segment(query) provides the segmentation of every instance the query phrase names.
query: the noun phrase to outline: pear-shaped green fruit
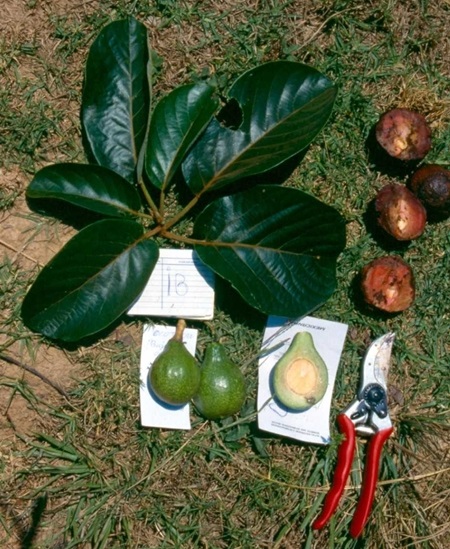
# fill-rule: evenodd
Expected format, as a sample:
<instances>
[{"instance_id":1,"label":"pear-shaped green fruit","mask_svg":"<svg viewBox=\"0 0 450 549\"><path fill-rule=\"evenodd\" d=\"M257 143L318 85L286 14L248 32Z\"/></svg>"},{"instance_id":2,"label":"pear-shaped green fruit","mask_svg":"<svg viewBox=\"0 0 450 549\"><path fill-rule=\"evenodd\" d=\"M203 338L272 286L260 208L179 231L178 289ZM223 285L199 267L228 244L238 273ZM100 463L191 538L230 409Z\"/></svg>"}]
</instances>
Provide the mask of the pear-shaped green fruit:
<instances>
[{"instance_id":1,"label":"pear-shaped green fruit","mask_svg":"<svg viewBox=\"0 0 450 549\"><path fill-rule=\"evenodd\" d=\"M273 387L275 396L282 405L295 411L305 411L322 399L328 387L328 368L316 349L310 332L298 332L294 337L287 351L274 366L273 373Z\"/></svg>"},{"instance_id":2,"label":"pear-shaped green fruit","mask_svg":"<svg viewBox=\"0 0 450 549\"><path fill-rule=\"evenodd\" d=\"M246 394L246 385L244 376L237 365L232 362L228 357L225 349L221 343L211 343L206 348L204 360L201 367L201 376L199 389L194 399L194 403L201 415L208 419L214 420L226 418L238 412L241 408L245 400Z\"/></svg>"},{"instance_id":3,"label":"pear-shaped green fruit","mask_svg":"<svg viewBox=\"0 0 450 549\"><path fill-rule=\"evenodd\" d=\"M168 404L176 406L187 404L194 396L197 392L200 382L200 369L199 365L195 359L184 346L182 338L186 324L184 320L179 320L177 324L175 335L167 343L164 349L158 356L153 363L150 369L148 376L149 385L157 397L162 401Z\"/></svg>"}]
</instances>

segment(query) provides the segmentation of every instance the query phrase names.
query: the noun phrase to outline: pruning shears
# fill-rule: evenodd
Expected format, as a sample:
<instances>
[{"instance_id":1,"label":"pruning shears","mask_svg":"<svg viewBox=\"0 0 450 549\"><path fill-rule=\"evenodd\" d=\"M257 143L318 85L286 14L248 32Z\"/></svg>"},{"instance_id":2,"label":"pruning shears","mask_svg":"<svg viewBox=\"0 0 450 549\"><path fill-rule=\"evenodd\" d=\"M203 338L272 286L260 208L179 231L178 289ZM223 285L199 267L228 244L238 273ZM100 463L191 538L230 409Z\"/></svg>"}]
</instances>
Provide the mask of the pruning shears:
<instances>
[{"instance_id":1,"label":"pruning shears","mask_svg":"<svg viewBox=\"0 0 450 549\"><path fill-rule=\"evenodd\" d=\"M337 416L337 423L340 431L345 437L338 450L336 469L331 487L325 498L322 511L312 525L313 529L320 529L324 527L336 510L348 479L354 455L356 444L356 435L369 436L370 440L368 444L365 468L360 496L350 527L350 535L355 538L360 535L369 517L375 494L383 445L393 432L393 427L388 413L387 396L387 379L389 368L392 348L395 337L395 333L387 333L377 339L369 346L362 364L362 370L360 384L356 397L346 409Z\"/></svg>"}]
</instances>

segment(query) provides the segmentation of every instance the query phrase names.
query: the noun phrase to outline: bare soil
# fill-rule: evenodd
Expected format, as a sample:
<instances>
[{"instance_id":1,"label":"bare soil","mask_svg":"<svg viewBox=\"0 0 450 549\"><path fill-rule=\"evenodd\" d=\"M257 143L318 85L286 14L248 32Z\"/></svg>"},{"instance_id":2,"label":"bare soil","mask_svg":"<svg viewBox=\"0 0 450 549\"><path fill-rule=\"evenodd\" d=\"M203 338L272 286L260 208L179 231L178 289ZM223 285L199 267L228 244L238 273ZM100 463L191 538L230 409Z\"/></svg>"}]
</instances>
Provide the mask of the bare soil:
<instances>
[{"instance_id":1,"label":"bare soil","mask_svg":"<svg viewBox=\"0 0 450 549\"><path fill-rule=\"evenodd\" d=\"M50 259L73 234L73 229L58 223L44 221L41 217L31 212L24 197L24 191L31 178L19 165L0 165L0 190L6 195L17 195L12 207L0 213L0 253L3 261L16 266L20 271L31 272L47 263ZM38 84L42 81L42 71L46 60L51 61L54 50L58 44L49 26L49 17L70 16L90 8L90 2L74 2L63 0L36 2L34 7L30 7L32 3L22 0L5 0L2 4L2 16L0 20L0 39L13 50L21 44L35 45L41 51L39 60L33 56L21 56L15 71L9 70L10 66L2 67L3 59L0 63L0 86L13 89L20 80ZM28 386L43 403L56 406L64 397L62 393L72 387L77 377L79 366L63 349L40 344L37 337L32 347L16 343L8 348L8 354L0 357L0 375L14 384L20 382L24 387ZM0 439L4 445L17 434L25 434L37 431L43 419L39 402L34 409L17 388L3 387L0 391ZM54 90L48 89L40 92L60 105L64 102L69 117L78 109L70 98L53 95ZM4 344L9 340L6 331L0 335L0 344ZM1 311L0 319L8 320L11 311ZM68 78L72 74L69 67ZM54 386L60 387L60 392ZM11 363L8 358L16 363Z\"/></svg>"}]
</instances>

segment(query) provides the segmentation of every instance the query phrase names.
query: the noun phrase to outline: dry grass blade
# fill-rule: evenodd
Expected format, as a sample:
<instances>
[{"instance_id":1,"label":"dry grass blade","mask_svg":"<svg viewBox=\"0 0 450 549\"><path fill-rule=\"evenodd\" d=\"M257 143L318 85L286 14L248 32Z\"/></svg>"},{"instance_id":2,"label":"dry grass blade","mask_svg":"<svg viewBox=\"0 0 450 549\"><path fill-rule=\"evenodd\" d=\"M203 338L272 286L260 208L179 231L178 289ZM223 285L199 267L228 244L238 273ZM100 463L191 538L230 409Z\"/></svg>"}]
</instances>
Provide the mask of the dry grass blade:
<instances>
[{"instance_id":1,"label":"dry grass blade","mask_svg":"<svg viewBox=\"0 0 450 549\"><path fill-rule=\"evenodd\" d=\"M25 370L33 375L37 377L45 383L55 389L58 393L66 398L70 395L58 384L49 379L44 375L40 372L34 368L23 363L11 357L5 356L7 355L0 354L0 360L1 360L10 364L13 364Z\"/></svg>"}]
</instances>

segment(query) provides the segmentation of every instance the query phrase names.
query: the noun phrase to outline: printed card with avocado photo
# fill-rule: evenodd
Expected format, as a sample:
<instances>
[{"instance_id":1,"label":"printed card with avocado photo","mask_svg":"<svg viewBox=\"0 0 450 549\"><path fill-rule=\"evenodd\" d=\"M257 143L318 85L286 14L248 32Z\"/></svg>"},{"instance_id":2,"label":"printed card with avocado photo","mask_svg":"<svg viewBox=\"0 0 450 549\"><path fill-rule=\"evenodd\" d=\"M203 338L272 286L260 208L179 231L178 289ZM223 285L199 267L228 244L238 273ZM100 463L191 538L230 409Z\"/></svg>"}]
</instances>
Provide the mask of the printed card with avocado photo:
<instances>
[{"instance_id":1,"label":"printed card with avocado photo","mask_svg":"<svg viewBox=\"0 0 450 549\"><path fill-rule=\"evenodd\" d=\"M315 318L309 316L295 321L279 317L269 317L264 334L258 373L258 393L257 404L259 429L309 443L326 444L330 443L330 410L335 380L348 328L346 324Z\"/></svg>"}]
</instances>

